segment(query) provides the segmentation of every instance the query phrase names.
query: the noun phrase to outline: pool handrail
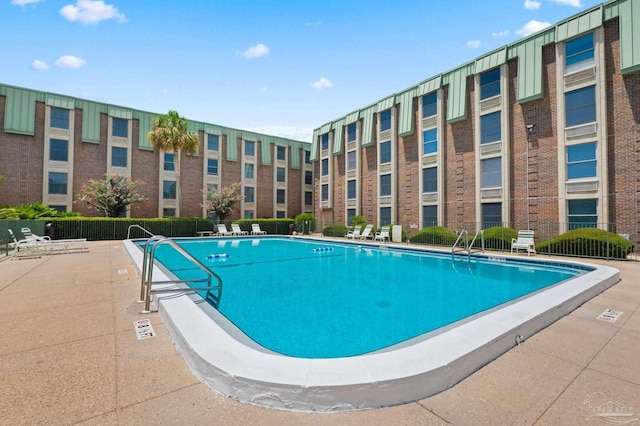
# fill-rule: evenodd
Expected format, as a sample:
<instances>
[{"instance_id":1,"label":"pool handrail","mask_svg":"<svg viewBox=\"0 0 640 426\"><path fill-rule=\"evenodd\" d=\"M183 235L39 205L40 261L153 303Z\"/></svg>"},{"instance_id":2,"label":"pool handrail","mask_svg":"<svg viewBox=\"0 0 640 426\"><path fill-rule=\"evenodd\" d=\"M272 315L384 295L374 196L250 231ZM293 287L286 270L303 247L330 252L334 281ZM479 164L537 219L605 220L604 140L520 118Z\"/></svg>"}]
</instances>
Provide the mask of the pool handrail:
<instances>
[{"instance_id":1,"label":"pool handrail","mask_svg":"<svg viewBox=\"0 0 640 426\"><path fill-rule=\"evenodd\" d=\"M150 313L151 293L205 291L218 290L220 295L222 291L222 278L181 247L174 241L169 238L162 236L155 236L147 241L144 246L143 269L146 273L146 281L143 273L142 280L141 290L144 290L144 301L145 305L144 310L140 313ZM187 280L172 280L153 282L153 265L155 258L155 251L157 247L164 244L168 244L177 251L197 266L207 274L207 278ZM194 287L164 288L152 290L151 287L155 284L184 284L194 282L204 282L208 282L206 287ZM147 250L151 241L154 241L149 251L149 255L147 257ZM216 278L217 286L212 286L212 278ZM148 259L146 269L144 263L144 258Z\"/></svg>"},{"instance_id":2,"label":"pool handrail","mask_svg":"<svg viewBox=\"0 0 640 426\"><path fill-rule=\"evenodd\" d=\"M130 232L132 228L138 228L145 232L147 234L152 237L155 235L141 226L136 224L135 224L128 226L127 236L127 240L131 239L130 238Z\"/></svg>"},{"instance_id":3,"label":"pool handrail","mask_svg":"<svg viewBox=\"0 0 640 426\"><path fill-rule=\"evenodd\" d=\"M457 247L461 240L464 235L465 239L465 247L469 248L468 239L468 233L466 229L464 229L459 233L458 237L452 247L451 251L452 257L455 255L455 248Z\"/></svg>"},{"instance_id":4,"label":"pool handrail","mask_svg":"<svg viewBox=\"0 0 640 426\"><path fill-rule=\"evenodd\" d=\"M470 244L468 246L468 258L470 261L471 251L471 250L475 243L478 236L479 234L481 237L481 251L484 252L485 250L485 246L484 233L482 229L481 229L476 232L476 233Z\"/></svg>"}]
</instances>

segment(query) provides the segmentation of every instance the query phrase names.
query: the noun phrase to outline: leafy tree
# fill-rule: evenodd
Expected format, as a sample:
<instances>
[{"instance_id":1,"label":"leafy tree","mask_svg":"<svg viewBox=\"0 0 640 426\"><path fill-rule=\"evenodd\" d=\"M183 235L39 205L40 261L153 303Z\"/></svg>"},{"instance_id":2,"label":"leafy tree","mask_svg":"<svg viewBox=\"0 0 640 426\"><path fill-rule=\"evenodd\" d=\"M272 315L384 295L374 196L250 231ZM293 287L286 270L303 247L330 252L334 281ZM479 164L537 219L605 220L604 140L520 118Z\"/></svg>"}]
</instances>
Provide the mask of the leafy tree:
<instances>
[{"instance_id":1,"label":"leafy tree","mask_svg":"<svg viewBox=\"0 0 640 426\"><path fill-rule=\"evenodd\" d=\"M202 190L205 197L205 203L201 205L209 212L213 212L220 221L224 221L229 216L233 210L234 204L244 199L245 197L236 192L240 187L240 183L234 183L219 191L212 186L209 186Z\"/></svg>"},{"instance_id":2,"label":"leafy tree","mask_svg":"<svg viewBox=\"0 0 640 426\"><path fill-rule=\"evenodd\" d=\"M195 154L198 148L199 140L197 133L188 131L187 120L179 115L177 111L171 110L165 115L161 115L154 118L153 123L154 129L147 134L147 140L151 142L154 147L159 149L164 152L172 152L175 154L174 161L174 168L175 172L177 189L176 194L176 201L178 208L178 215L180 215L181 207L181 192L180 167L181 153L183 150L190 155Z\"/></svg>"},{"instance_id":3,"label":"leafy tree","mask_svg":"<svg viewBox=\"0 0 640 426\"><path fill-rule=\"evenodd\" d=\"M107 217L119 217L126 212L128 206L148 201L148 199L138 193L138 187L145 183L139 180L133 181L123 175L112 175L100 180L89 180L89 182L81 187L81 193L77 195L77 201L81 201L87 204L89 209L95 209L101 212Z\"/></svg>"}]
</instances>

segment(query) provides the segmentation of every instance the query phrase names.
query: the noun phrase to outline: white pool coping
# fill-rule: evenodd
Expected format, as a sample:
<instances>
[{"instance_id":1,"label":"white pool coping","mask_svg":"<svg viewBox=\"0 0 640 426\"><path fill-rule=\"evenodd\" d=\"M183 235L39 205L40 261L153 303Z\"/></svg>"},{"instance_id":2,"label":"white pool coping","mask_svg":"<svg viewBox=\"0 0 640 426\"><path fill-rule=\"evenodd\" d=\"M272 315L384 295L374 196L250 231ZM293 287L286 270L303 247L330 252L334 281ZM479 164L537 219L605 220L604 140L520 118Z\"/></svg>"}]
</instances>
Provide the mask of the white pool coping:
<instances>
[{"instance_id":1,"label":"white pool coping","mask_svg":"<svg viewBox=\"0 0 640 426\"><path fill-rule=\"evenodd\" d=\"M304 411L345 411L377 408L417 401L449 388L516 345L567 314L620 280L619 271L613 267L546 259L544 263L587 266L594 270L481 316L410 346L399 345L398 349L345 358L311 359L289 357L262 349L241 333L214 309L205 307L205 303L196 304L190 295L160 297L158 302L160 315L192 372L204 383L218 392L240 401L276 408ZM124 241L125 247L139 271L142 263L142 251L130 241ZM167 279L160 269L154 268L154 281ZM523 259L514 256L500 255L504 259Z\"/></svg>"}]
</instances>

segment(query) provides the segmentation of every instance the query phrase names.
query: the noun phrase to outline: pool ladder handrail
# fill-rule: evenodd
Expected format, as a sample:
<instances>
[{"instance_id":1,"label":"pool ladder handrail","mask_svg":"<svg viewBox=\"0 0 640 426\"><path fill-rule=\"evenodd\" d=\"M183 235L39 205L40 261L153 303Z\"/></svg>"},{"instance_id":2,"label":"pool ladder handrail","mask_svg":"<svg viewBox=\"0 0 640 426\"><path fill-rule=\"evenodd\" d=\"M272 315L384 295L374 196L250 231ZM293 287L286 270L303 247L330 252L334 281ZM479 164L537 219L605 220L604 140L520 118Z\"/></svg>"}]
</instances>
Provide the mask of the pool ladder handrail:
<instances>
[{"instance_id":1,"label":"pool ladder handrail","mask_svg":"<svg viewBox=\"0 0 640 426\"><path fill-rule=\"evenodd\" d=\"M222 279L205 265L181 247L175 241L161 235L155 235L145 243L141 275L141 296L140 301L145 303L144 310L140 313L150 313L151 293L184 292L205 291L218 290L220 294L222 291ZM168 244L177 251L197 266L207 274L207 278L184 280L179 280L153 281L153 266L155 258L155 251L160 245ZM152 285L171 284L185 284L194 282L207 282L207 287L188 287L152 289ZM212 278L216 279L218 285L212 285Z\"/></svg>"},{"instance_id":2,"label":"pool ladder handrail","mask_svg":"<svg viewBox=\"0 0 640 426\"><path fill-rule=\"evenodd\" d=\"M464 242L465 240L465 246L467 251L468 259L469 261L471 254L471 250L475 243L479 235L481 236L481 251L483 252L485 251L484 234L483 230L477 231L472 240L469 244L468 237L468 231L464 228L459 234L457 239L452 247L452 258L455 254L455 250L458 245L461 241L463 236L465 237ZM466 249L462 247L460 251L464 251Z\"/></svg>"},{"instance_id":3,"label":"pool ladder handrail","mask_svg":"<svg viewBox=\"0 0 640 426\"><path fill-rule=\"evenodd\" d=\"M132 228L136 228L140 229L148 235L152 237L155 235L149 231L141 226L136 224L135 224L128 226L127 236L127 240L131 239L130 238L130 232Z\"/></svg>"}]
</instances>

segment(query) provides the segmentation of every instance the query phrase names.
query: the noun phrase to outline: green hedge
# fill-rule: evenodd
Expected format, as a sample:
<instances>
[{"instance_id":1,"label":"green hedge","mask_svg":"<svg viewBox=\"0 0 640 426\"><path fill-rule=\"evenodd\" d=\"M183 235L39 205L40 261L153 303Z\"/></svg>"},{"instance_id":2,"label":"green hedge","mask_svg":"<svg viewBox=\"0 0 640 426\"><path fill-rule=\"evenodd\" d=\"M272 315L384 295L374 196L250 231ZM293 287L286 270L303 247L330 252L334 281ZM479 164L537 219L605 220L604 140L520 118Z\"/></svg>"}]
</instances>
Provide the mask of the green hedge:
<instances>
[{"instance_id":1,"label":"green hedge","mask_svg":"<svg viewBox=\"0 0 640 426\"><path fill-rule=\"evenodd\" d=\"M455 242L458 236L456 233L446 228L438 226L430 226L422 229L410 238L410 242L415 243L433 245L437 245L452 246Z\"/></svg>"},{"instance_id":2,"label":"green hedge","mask_svg":"<svg viewBox=\"0 0 640 426\"><path fill-rule=\"evenodd\" d=\"M541 242L536 245L536 251L540 254L557 254L584 257L591 257L623 259L633 250L634 243L627 239L614 233L608 232L604 230L596 228L581 228L564 233L548 241Z\"/></svg>"},{"instance_id":3,"label":"green hedge","mask_svg":"<svg viewBox=\"0 0 640 426\"><path fill-rule=\"evenodd\" d=\"M485 249L498 250L510 250L512 241L512 239L517 238L517 231L513 229L505 227L493 227L483 231L485 244ZM474 247L480 247L481 245L480 241L476 240ZM468 237L473 239L473 236Z\"/></svg>"},{"instance_id":4,"label":"green hedge","mask_svg":"<svg viewBox=\"0 0 640 426\"><path fill-rule=\"evenodd\" d=\"M334 224L328 226L323 229L322 234L325 236L338 237L342 237L346 235L347 231L348 231L346 226L341 224Z\"/></svg>"}]
</instances>

